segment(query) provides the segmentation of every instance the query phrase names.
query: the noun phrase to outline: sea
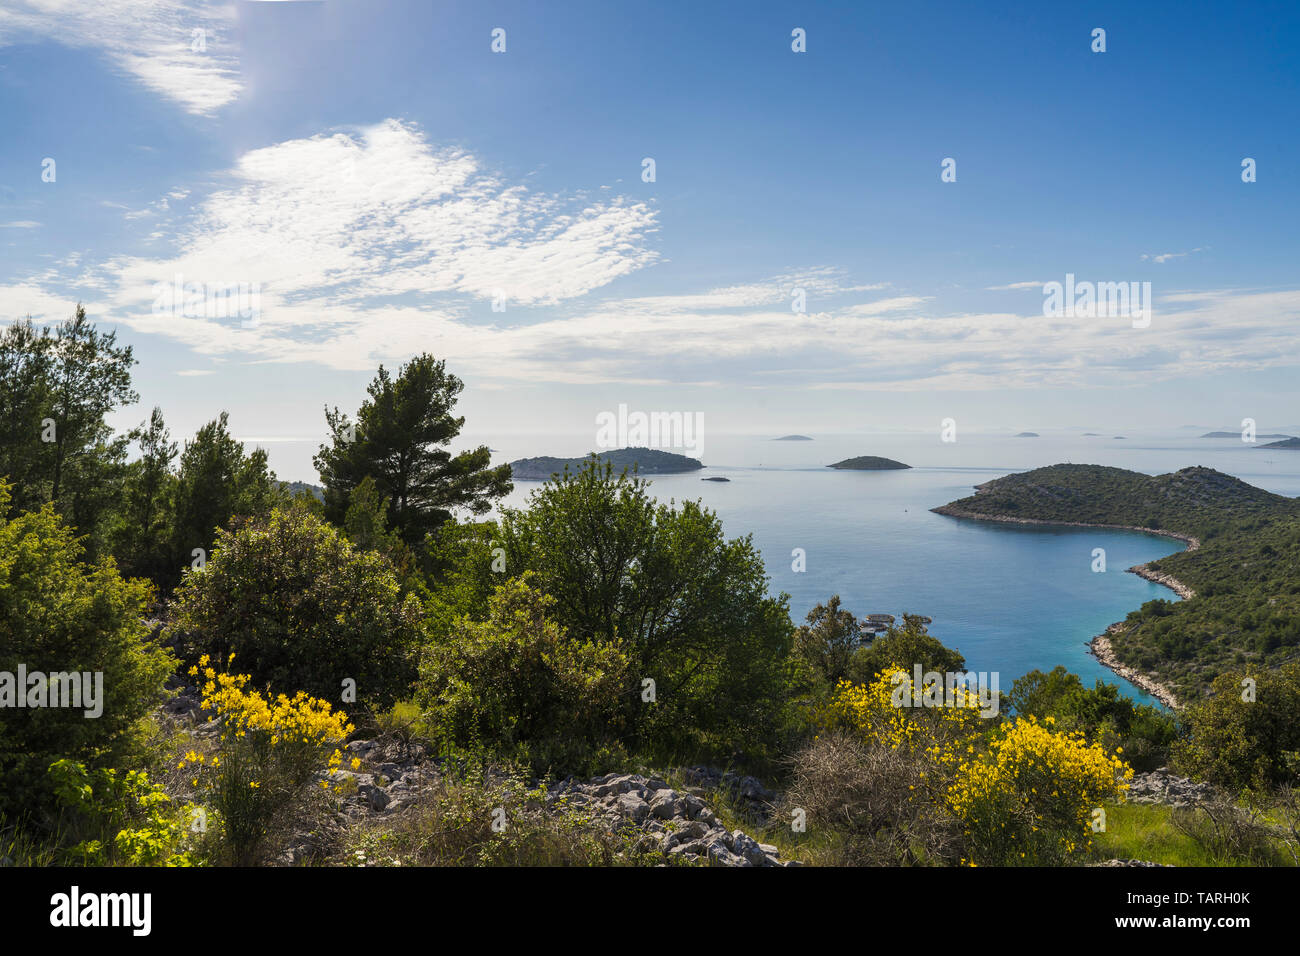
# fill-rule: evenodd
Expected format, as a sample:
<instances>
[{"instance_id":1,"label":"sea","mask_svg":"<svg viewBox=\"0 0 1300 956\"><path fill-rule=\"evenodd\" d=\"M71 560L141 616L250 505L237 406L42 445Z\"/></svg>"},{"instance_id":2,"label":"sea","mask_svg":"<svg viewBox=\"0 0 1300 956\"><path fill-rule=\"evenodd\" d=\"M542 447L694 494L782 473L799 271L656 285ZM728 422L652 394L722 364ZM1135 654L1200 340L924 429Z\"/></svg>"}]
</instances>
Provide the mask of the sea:
<instances>
[{"instance_id":1,"label":"sea","mask_svg":"<svg viewBox=\"0 0 1300 956\"><path fill-rule=\"evenodd\" d=\"M855 615L912 613L932 617L929 632L964 655L968 670L997 672L1002 691L1027 671L1063 665L1090 686L1096 679L1117 684L1130 698L1159 706L1150 695L1101 666L1089 653L1088 641L1150 599L1179 600L1170 590L1127 572L1127 568L1183 550L1182 541L1139 532L978 522L937 515L929 509L972 494L975 485L1003 475L1063 462L1114 466L1155 475L1194 465L1208 466L1280 495L1300 496L1300 451L1266 449L1234 438L1203 439L1200 428L1171 434L1038 434L959 434L955 442L942 442L939 433L809 434L811 441L779 441L768 435L708 435L696 456L707 465L703 472L650 477L650 494L661 500L698 500L718 515L728 538L749 535L763 556L773 594L787 593L792 620L801 624L811 609L836 594ZM580 456L592 451L593 431L581 433L461 436L493 448L494 464L539 455ZM831 463L861 455L878 455L912 465L908 470L851 471L828 468ZM520 481L501 506L523 508L540 483Z\"/></svg>"}]
</instances>

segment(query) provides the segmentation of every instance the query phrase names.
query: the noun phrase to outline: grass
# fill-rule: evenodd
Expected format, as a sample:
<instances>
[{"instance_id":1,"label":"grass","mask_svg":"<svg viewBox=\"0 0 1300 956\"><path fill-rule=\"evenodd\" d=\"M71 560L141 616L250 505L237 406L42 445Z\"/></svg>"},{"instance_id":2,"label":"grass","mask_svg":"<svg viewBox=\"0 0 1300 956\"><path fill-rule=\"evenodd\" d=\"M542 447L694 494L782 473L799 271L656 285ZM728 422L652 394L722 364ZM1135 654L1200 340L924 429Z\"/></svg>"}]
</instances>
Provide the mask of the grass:
<instances>
[{"instance_id":1,"label":"grass","mask_svg":"<svg viewBox=\"0 0 1300 956\"><path fill-rule=\"evenodd\" d=\"M1282 866L1295 865L1280 838L1268 839L1266 843L1249 848L1228 849L1210 837L1189 812L1158 804L1125 804L1106 807L1106 831L1094 837L1095 858L1099 860L1116 858L1133 859L1184 867ZM1180 818L1184 825L1177 825Z\"/></svg>"}]
</instances>

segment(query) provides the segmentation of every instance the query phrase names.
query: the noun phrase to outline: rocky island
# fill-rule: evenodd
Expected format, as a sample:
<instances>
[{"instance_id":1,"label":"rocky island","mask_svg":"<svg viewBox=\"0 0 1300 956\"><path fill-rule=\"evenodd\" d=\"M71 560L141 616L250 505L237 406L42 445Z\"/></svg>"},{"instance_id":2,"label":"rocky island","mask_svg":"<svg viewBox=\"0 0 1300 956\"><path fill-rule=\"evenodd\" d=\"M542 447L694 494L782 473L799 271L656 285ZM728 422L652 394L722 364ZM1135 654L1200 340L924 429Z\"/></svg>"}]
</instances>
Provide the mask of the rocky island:
<instances>
[{"instance_id":1,"label":"rocky island","mask_svg":"<svg viewBox=\"0 0 1300 956\"><path fill-rule=\"evenodd\" d=\"M912 466L891 459L875 456L860 456L843 460L827 466L834 469L847 470L889 470L910 469Z\"/></svg>"},{"instance_id":2,"label":"rocky island","mask_svg":"<svg viewBox=\"0 0 1300 956\"><path fill-rule=\"evenodd\" d=\"M1281 440L1272 442L1259 446L1260 448L1300 450L1300 438L1292 437ZM1265 437L1273 437L1271 436L1262 436Z\"/></svg>"},{"instance_id":3,"label":"rocky island","mask_svg":"<svg viewBox=\"0 0 1300 956\"><path fill-rule=\"evenodd\" d=\"M773 439L775 441L812 441L812 437L796 434L783 436Z\"/></svg>"},{"instance_id":4,"label":"rocky island","mask_svg":"<svg viewBox=\"0 0 1300 956\"><path fill-rule=\"evenodd\" d=\"M510 463L512 478L516 480L533 480L544 481L568 468L575 472L594 458L602 465L609 463L616 473L625 470L642 476L686 473L700 470L705 467L699 460L678 454L644 447L633 447L592 454L586 457L564 458L545 456L520 459Z\"/></svg>"}]
</instances>

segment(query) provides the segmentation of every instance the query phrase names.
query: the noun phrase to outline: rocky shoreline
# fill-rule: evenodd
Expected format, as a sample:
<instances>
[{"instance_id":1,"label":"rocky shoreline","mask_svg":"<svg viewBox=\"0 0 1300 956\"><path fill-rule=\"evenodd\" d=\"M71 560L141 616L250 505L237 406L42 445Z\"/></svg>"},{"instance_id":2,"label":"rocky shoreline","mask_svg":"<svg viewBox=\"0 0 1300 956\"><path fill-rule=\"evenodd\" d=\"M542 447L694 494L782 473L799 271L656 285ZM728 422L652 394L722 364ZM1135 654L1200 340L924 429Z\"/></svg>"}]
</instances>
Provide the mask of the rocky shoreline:
<instances>
[{"instance_id":1,"label":"rocky shoreline","mask_svg":"<svg viewBox=\"0 0 1300 956\"><path fill-rule=\"evenodd\" d=\"M1107 627L1104 633L1095 637L1088 645L1093 655L1101 664L1148 693L1169 708L1176 709L1180 706L1172 690L1148 675L1122 664L1115 655L1110 640L1111 635L1122 632L1127 626L1124 622L1117 622Z\"/></svg>"},{"instance_id":2,"label":"rocky shoreline","mask_svg":"<svg viewBox=\"0 0 1300 956\"><path fill-rule=\"evenodd\" d=\"M1120 662L1112 647L1111 636L1122 632L1127 626L1125 622L1115 622L1087 645L1098 662L1126 680L1150 694L1167 707L1175 710L1180 706L1172 690L1150 675L1138 671ZM1200 542L1196 537L1178 532L1134 526L1084 522L1055 521L1007 515L989 515L945 505L931 509L935 513L952 517L1030 525L1085 527L1112 530L1128 530L1168 537L1186 542L1188 552L1200 549ZM1167 573L1153 569L1148 563L1126 569L1146 580L1167 587L1185 601L1195 596L1195 591Z\"/></svg>"}]
</instances>

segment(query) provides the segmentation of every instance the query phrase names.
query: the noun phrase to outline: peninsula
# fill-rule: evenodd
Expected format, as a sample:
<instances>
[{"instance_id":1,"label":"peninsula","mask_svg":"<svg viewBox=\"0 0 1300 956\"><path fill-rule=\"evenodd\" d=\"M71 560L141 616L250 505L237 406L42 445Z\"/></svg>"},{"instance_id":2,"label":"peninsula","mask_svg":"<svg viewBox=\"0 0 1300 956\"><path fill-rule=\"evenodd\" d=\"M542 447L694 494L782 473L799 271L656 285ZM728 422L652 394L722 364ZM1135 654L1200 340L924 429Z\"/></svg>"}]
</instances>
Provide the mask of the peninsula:
<instances>
[{"instance_id":1,"label":"peninsula","mask_svg":"<svg viewBox=\"0 0 1300 956\"><path fill-rule=\"evenodd\" d=\"M1126 529L1168 536L1187 542L1188 549L1128 570L1172 589L1183 601L1151 600L1092 642L1099 661L1170 703L1201 697L1214 677L1245 660L1270 669L1294 658L1300 648L1300 594L1293 589L1294 568L1300 559L1300 501L1265 491L1207 467L1191 467L1157 477L1104 466L1059 464L999 478L976 487L976 494L931 510L951 517L1019 523Z\"/></svg>"}]
</instances>

